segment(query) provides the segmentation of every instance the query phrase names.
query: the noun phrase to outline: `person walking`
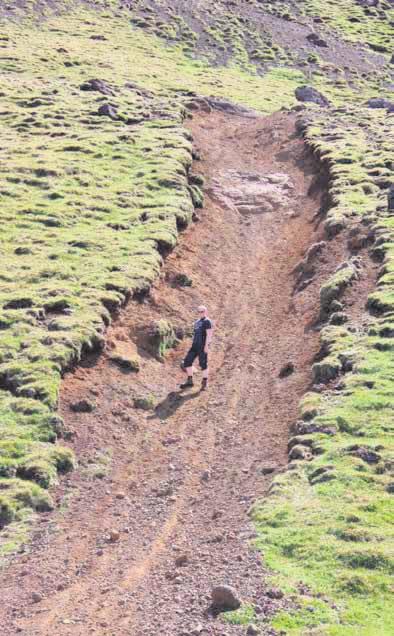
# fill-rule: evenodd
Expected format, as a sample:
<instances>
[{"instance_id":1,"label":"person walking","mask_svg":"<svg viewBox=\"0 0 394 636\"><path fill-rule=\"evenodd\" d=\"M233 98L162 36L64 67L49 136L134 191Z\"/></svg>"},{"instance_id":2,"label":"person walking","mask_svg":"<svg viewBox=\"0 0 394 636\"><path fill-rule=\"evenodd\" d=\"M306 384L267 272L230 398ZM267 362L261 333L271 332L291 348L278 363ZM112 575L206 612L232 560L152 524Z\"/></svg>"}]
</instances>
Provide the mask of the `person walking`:
<instances>
[{"instance_id":1,"label":"person walking","mask_svg":"<svg viewBox=\"0 0 394 636\"><path fill-rule=\"evenodd\" d=\"M193 377L193 362L198 357L200 366L203 373L203 377L201 386L201 390L206 390L208 385L208 378L209 374L208 365L208 356L209 346L212 338L213 328L212 322L208 317L206 307L202 305L198 307L199 318L194 324L194 331L192 344L181 366L187 375L187 380L180 385L181 390L194 386Z\"/></svg>"}]
</instances>

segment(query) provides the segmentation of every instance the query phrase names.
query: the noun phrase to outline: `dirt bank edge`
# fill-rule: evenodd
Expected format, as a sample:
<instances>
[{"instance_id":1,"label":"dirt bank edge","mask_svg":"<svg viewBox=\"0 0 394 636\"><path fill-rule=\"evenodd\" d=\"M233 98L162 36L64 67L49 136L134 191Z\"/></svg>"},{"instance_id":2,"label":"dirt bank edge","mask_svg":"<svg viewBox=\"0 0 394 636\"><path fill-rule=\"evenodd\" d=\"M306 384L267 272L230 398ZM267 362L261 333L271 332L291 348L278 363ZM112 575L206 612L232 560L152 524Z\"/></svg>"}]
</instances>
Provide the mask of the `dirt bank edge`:
<instances>
[{"instance_id":1,"label":"dirt bank edge","mask_svg":"<svg viewBox=\"0 0 394 636\"><path fill-rule=\"evenodd\" d=\"M390 578L394 565L390 548L392 538L393 446L391 442L394 368L392 350L394 300L393 295L393 229L392 214L387 208L387 195L390 179L384 179L386 169L393 165L392 132L378 115L359 136L354 112L350 108L333 114L323 123L319 118L299 120L299 128L307 143L328 169L330 176L330 203L325 228L327 240L344 233L347 237L349 260L361 253L363 262L376 263L377 287L364 292L364 308L359 316L335 320L335 312L347 312L355 300L345 297L355 280L340 273L344 284L338 285L338 272L324 286L334 291L332 308L324 318L332 323L322 330L322 355L314 366L315 385L300 404L300 420L294 424L289 446L289 470L274 479L268 499L255 505L252 514L258 534L257 544L284 590L296 601L299 610L280 613L271 624L289 634L307 633L314 628L325 634L351 634L353 629L386 635L392 632L394 617L389 598ZM371 177L379 180L378 199L371 203L365 195L359 206L349 206L347 197L355 187L349 178L357 164L364 172L366 181L371 182ZM364 123L366 115L357 111Z\"/></svg>"}]
</instances>

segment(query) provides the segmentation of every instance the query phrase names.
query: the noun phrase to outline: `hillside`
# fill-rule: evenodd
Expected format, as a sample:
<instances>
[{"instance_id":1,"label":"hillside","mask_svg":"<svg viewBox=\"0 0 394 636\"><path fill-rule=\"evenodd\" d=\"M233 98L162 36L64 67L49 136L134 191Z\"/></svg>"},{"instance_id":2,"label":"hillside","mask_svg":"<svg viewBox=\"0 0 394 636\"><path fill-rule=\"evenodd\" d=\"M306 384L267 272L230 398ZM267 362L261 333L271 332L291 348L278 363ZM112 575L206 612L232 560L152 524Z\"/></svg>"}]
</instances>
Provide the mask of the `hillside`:
<instances>
[{"instance_id":1,"label":"hillside","mask_svg":"<svg viewBox=\"0 0 394 636\"><path fill-rule=\"evenodd\" d=\"M388 203L394 163L393 3L389 0L223 1L19 1L0 6L1 33L0 184L2 226L0 272L0 576L4 599L0 612L0 634L189 634L390 635L394 629L389 586L393 571L392 538L394 360L394 274L393 203ZM196 305L205 302L216 322L211 385L207 393L178 394L179 364L187 348ZM243 604L234 613L209 611L211 588L223 582L235 586Z\"/></svg>"}]
</instances>

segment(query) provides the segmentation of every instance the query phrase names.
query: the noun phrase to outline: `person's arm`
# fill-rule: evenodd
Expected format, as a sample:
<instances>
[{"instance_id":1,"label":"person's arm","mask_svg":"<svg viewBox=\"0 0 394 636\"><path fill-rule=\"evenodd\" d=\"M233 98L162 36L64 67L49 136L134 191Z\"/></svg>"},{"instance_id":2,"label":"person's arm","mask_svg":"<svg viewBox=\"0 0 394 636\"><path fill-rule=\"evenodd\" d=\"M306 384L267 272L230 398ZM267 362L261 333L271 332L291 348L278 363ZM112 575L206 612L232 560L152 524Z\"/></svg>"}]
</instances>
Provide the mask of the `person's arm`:
<instances>
[{"instance_id":1,"label":"person's arm","mask_svg":"<svg viewBox=\"0 0 394 636\"><path fill-rule=\"evenodd\" d=\"M213 331L212 324L210 328L206 330L206 338L204 350L205 353L208 353L209 346L212 339Z\"/></svg>"}]
</instances>

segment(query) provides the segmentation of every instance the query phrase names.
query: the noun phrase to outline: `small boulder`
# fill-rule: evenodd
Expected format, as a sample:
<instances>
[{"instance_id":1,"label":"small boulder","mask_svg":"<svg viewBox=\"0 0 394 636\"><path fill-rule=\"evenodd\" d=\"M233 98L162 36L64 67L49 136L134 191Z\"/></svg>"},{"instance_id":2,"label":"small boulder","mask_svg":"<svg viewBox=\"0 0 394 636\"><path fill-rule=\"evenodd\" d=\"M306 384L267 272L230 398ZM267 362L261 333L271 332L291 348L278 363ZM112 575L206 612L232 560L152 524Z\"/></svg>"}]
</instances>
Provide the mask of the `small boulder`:
<instances>
[{"instance_id":1,"label":"small boulder","mask_svg":"<svg viewBox=\"0 0 394 636\"><path fill-rule=\"evenodd\" d=\"M289 362L280 369L279 376L280 378L284 378L290 376L295 371L295 367L293 363L291 362Z\"/></svg>"},{"instance_id":2,"label":"small boulder","mask_svg":"<svg viewBox=\"0 0 394 636\"><path fill-rule=\"evenodd\" d=\"M129 357L115 354L110 356L110 360L124 371L132 372L130 371L138 372L140 369L140 365L139 361L137 357Z\"/></svg>"},{"instance_id":3,"label":"small boulder","mask_svg":"<svg viewBox=\"0 0 394 636\"><path fill-rule=\"evenodd\" d=\"M108 84L101 80L96 79L92 79L87 81L80 85L80 89L83 91L96 91L101 93L105 95L113 95L115 94Z\"/></svg>"},{"instance_id":4,"label":"small boulder","mask_svg":"<svg viewBox=\"0 0 394 636\"><path fill-rule=\"evenodd\" d=\"M388 194L388 212L394 212L394 184L392 184L389 189Z\"/></svg>"},{"instance_id":5,"label":"small boulder","mask_svg":"<svg viewBox=\"0 0 394 636\"><path fill-rule=\"evenodd\" d=\"M260 470L260 471L262 475L266 475L274 473L277 468L277 466L273 464L266 464L268 465L263 465Z\"/></svg>"},{"instance_id":6,"label":"small boulder","mask_svg":"<svg viewBox=\"0 0 394 636\"><path fill-rule=\"evenodd\" d=\"M312 457L312 455L309 448L305 446L300 444L296 444L291 450L289 453L289 459L292 460L310 460Z\"/></svg>"},{"instance_id":7,"label":"small boulder","mask_svg":"<svg viewBox=\"0 0 394 636\"><path fill-rule=\"evenodd\" d=\"M37 592L33 592L31 596L32 602L35 603L39 603L43 600L43 596L39 593Z\"/></svg>"},{"instance_id":8,"label":"small boulder","mask_svg":"<svg viewBox=\"0 0 394 636\"><path fill-rule=\"evenodd\" d=\"M94 404L89 400L87 399L83 399L78 401L71 404L70 406L71 410L75 412L88 413L93 411L95 407L94 408Z\"/></svg>"},{"instance_id":9,"label":"small boulder","mask_svg":"<svg viewBox=\"0 0 394 636\"><path fill-rule=\"evenodd\" d=\"M302 86L296 88L295 92L296 100L303 102L309 102L314 103L320 106L325 107L329 106L330 104L329 100L321 93L312 87L308 86Z\"/></svg>"},{"instance_id":10,"label":"small boulder","mask_svg":"<svg viewBox=\"0 0 394 636\"><path fill-rule=\"evenodd\" d=\"M115 543L119 541L120 539L120 534L118 530L111 530L109 534L109 540L111 543Z\"/></svg>"},{"instance_id":11,"label":"small boulder","mask_svg":"<svg viewBox=\"0 0 394 636\"><path fill-rule=\"evenodd\" d=\"M211 594L212 601L212 605L215 609L223 611L231 610L235 610L240 607L241 603L236 591L233 587L225 585L220 585L213 588Z\"/></svg>"},{"instance_id":12,"label":"small boulder","mask_svg":"<svg viewBox=\"0 0 394 636\"><path fill-rule=\"evenodd\" d=\"M376 109L382 109L386 108L387 109L392 113L391 108L394 108L394 102L388 99L384 98L372 98L367 101L367 105L369 108Z\"/></svg>"},{"instance_id":13,"label":"small boulder","mask_svg":"<svg viewBox=\"0 0 394 636\"><path fill-rule=\"evenodd\" d=\"M277 600L283 599L284 595L283 591L278 588L272 588L267 591L267 596L272 599Z\"/></svg>"},{"instance_id":14,"label":"small boulder","mask_svg":"<svg viewBox=\"0 0 394 636\"><path fill-rule=\"evenodd\" d=\"M188 555L186 554L182 554L175 559L175 563L176 567L183 567L187 565L189 560Z\"/></svg>"},{"instance_id":15,"label":"small boulder","mask_svg":"<svg viewBox=\"0 0 394 636\"><path fill-rule=\"evenodd\" d=\"M119 118L117 110L117 107L110 104L103 104L97 111L99 115L103 116L107 116L114 120L120 119Z\"/></svg>"},{"instance_id":16,"label":"small boulder","mask_svg":"<svg viewBox=\"0 0 394 636\"><path fill-rule=\"evenodd\" d=\"M369 464L375 464L379 462L382 457L371 448L367 446L352 445L353 446L348 447L347 451L349 454L362 460Z\"/></svg>"},{"instance_id":17,"label":"small boulder","mask_svg":"<svg viewBox=\"0 0 394 636\"><path fill-rule=\"evenodd\" d=\"M179 273L174 276L173 281L173 286L176 287L191 287L192 285L192 280L186 274L182 273Z\"/></svg>"},{"instance_id":18,"label":"small boulder","mask_svg":"<svg viewBox=\"0 0 394 636\"><path fill-rule=\"evenodd\" d=\"M312 32L306 36L306 39L312 44L319 47L323 47L327 48L328 46L327 42L316 33Z\"/></svg>"},{"instance_id":19,"label":"small boulder","mask_svg":"<svg viewBox=\"0 0 394 636\"><path fill-rule=\"evenodd\" d=\"M257 636L261 633L259 629L255 626L256 625L251 624L247 627L246 635L247 633L247 636Z\"/></svg>"}]
</instances>

